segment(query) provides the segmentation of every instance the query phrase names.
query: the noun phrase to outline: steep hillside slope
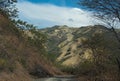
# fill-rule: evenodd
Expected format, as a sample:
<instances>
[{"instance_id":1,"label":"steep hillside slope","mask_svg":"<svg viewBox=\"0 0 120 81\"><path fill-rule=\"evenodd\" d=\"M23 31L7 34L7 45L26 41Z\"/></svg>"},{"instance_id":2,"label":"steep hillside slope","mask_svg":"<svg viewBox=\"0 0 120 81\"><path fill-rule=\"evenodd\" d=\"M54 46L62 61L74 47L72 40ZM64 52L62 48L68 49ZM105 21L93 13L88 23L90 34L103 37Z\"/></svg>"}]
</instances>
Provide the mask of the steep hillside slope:
<instances>
[{"instance_id":1,"label":"steep hillside slope","mask_svg":"<svg viewBox=\"0 0 120 81\"><path fill-rule=\"evenodd\" d=\"M119 53L118 46L119 48L118 43L114 35L110 30L110 29L107 28L103 26L99 25L94 25L96 26L89 26L77 28L72 28L65 26L55 26L51 28L41 30L48 35L48 39L49 39L47 46L48 52L49 52L58 56L56 60L64 65L71 66L78 66L80 63L81 62L85 60L91 60L93 57L92 53L93 54L91 49L85 46L84 41L88 41L90 38L92 41L92 37L96 34L101 34L103 36L104 40L100 38L98 38L98 40L101 39L101 42L107 43L105 47L108 48L109 48L110 53L110 55L112 51L112 54L116 54L117 55ZM113 51L110 50L115 50Z\"/></svg>"},{"instance_id":2,"label":"steep hillside slope","mask_svg":"<svg viewBox=\"0 0 120 81\"><path fill-rule=\"evenodd\" d=\"M47 36L48 37L48 41L46 45L47 45L48 51L49 52L52 54L56 54L59 55L60 54L60 50L59 47L62 47L58 45L62 44L60 45L64 44L63 45L71 41L72 41L73 35L72 34L75 30L76 32L76 28L69 28L65 25L66 26L56 26L58 25L55 26L51 28L44 29L40 30L40 31L44 32Z\"/></svg>"},{"instance_id":3,"label":"steep hillside slope","mask_svg":"<svg viewBox=\"0 0 120 81\"><path fill-rule=\"evenodd\" d=\"M43 53L36 49L36 47L30 45L27 41L22 35L22 34L12 22L8 19L1 15L0 16L0 81L31 81L31 76L39 77L43 77L52 76L56 74L60 74L61 72L53 66L52 65L42 54Z\"/></svg>"}]
</instances>

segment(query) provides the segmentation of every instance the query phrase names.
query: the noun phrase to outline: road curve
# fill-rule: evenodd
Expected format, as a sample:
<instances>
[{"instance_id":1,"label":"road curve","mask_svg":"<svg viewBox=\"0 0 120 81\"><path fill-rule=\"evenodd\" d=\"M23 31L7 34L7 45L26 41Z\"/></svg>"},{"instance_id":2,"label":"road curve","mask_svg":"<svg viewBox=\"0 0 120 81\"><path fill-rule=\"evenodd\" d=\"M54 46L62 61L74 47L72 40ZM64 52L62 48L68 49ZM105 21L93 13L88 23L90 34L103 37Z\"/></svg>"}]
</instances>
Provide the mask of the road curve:
<instances>
[{"instance_id":1,"label":"road curve","mask_svg":"<svg viewBox=\"0 0 120 81\"><path fill-rule=\"evenodd\" d=\"M77 81L75 77L71 76L57 76L53 77L47 78L43 78L32 80L35 81Z\"/></svg>"}]
</instances>

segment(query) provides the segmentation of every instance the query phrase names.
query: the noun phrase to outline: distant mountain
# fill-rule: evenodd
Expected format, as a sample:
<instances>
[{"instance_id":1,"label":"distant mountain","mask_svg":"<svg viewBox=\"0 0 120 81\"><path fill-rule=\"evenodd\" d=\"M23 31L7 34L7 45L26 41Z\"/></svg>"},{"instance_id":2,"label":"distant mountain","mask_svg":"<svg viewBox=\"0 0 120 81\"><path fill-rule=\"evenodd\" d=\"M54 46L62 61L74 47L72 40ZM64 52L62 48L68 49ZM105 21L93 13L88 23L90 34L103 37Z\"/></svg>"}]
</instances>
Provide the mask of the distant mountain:
<instances>
[{"instance_id":1,"label":"distant mountain","mask_svg":"<svg viewBox=\"0 0 120 81\"><path fill-rule=\"evenodd\" d=\"M98 33L98 34L102 34L105 41L108 41L106 45L108 50L108 51L112 51L112 55L114 53L118 54L120 52L116 52L118 51L118 43L114 35L111 31L111 30L103 26L99 25L91 26L81 27L79 28L69 27L65 25L63 26L53 26L53 27L40 30L41 31L47 35L48 37L48 41L46 45L47 49L50 54L55 54L56 56L56 61L60 62L61 63L63 64L61 65L71 66L75 66L79 65L79 63L85 60L90 60L92 57L92 50L89 48L84 46L86 45L82 43L87 40L92 38L94 35ZM111 55L111 52L110 53Z\"/></svg>"}]
</instances>

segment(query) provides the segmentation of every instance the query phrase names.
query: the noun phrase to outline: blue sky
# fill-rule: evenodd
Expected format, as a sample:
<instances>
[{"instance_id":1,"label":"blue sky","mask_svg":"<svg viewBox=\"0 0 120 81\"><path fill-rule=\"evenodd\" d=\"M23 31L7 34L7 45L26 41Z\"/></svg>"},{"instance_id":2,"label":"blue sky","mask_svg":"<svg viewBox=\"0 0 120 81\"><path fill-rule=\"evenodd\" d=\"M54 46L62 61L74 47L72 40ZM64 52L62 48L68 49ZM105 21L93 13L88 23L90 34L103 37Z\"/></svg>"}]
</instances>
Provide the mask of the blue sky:
<instances>
[{"instance_id":1,"label":"blue sky","mask_svg":"<svg viewBox=\"0 0 120 81\"><path fill-rule=\"evenodd\" d=\"M80 0L27 0L33 3L44 3L53 4L58 6L71 7L78 7L80 6L76 3Z\"/></svg>"},{"instance_id":2,"label":"blue sky","mask_svg":"<svg viewBox=\"0 0 120 81\"><path fill-rule=\"evenodd\" d=\"M17 4L17 7L19 11L19 18L23 20L28 22L29 23L39 27L39 28L50 27L56 25L67 25L71 27L79 27L83 26L94 25L96 23L92 17L92 13L88 11L84 10L83 11L77 3L80 0L19 0Z\"/></svg>"}]
</instances>

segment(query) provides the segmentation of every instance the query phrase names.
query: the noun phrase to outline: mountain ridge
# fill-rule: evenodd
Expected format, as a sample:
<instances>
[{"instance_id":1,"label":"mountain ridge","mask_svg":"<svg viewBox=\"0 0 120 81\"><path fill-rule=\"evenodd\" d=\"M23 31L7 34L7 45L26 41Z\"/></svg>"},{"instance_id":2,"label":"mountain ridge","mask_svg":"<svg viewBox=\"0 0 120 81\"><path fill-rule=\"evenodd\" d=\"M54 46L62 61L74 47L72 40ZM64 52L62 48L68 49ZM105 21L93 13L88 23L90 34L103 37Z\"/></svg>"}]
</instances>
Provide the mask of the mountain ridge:
<instances>
[{"instance_id":1,"label":"mountain ridge","mask_svg":"<svg viewBox=\"0 0 120 81\"><path fill-rule=\"evenodd\" d=\"M65 25L61 26L53 26L53 27L41 30L44 34L45 33L48 37L47 47L46 45L48 52L52 53L50 54L56 54L57 56L56 55L57 59L55 60L62 63L62 65L69 66L75 66L79 65L79 64L82 60L83 59L91 59L92 57L92 51L88 48L84 48L84 46L82 42L92 38L95 34L102 34L105 39L105 41L109 41L108 42L112 43L113 40L115 43L118 43L116 37L115 39L114 33L111 32L110 28L108 28L104 26L101 25L89 26L80 27L80 28L69 27ZM118 47L117 44L114 45L117 47Z\"/></svg>"}]
</instances>

